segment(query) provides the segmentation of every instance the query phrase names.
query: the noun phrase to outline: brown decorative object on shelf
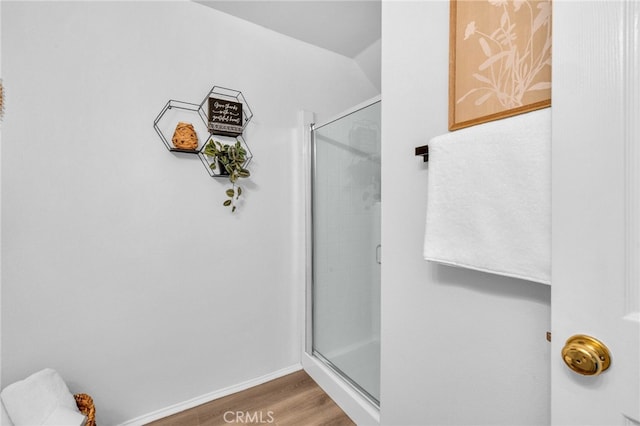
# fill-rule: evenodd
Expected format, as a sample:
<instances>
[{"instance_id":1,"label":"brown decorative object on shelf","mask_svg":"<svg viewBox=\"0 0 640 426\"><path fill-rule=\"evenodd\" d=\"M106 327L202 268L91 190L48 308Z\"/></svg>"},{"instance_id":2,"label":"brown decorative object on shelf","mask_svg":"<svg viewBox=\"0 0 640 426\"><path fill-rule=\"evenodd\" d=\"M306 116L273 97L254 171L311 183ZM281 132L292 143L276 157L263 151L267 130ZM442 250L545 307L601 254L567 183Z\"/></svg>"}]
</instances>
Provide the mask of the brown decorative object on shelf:
<instances>
[{"instance_id":1,"label":"brown decorative object on shelf","mask_svg":"<svg viewBox=\"0 0 640 426\"><path fill-rule=\"evenodd\" d=\"M96 412L94 404L92 397L87 394L80 393L82 394L75 394L74 397L77 405L80 412L87 417L86 426L96 426L95 417L95 412Z\"/></svg>"},{"instance_id":2,"label":"brown decorative object on shelf","mask_svg":"<svg viewBox=\"0 0 640 426\"><path fill-rule=\"evenodd\" d=\"M194 128L191 123L183 122L179 122L176 127L172 140L174 146L179 149L192 150L196 150L198 146L198 138Z\"/></svg>"}]
</instances>

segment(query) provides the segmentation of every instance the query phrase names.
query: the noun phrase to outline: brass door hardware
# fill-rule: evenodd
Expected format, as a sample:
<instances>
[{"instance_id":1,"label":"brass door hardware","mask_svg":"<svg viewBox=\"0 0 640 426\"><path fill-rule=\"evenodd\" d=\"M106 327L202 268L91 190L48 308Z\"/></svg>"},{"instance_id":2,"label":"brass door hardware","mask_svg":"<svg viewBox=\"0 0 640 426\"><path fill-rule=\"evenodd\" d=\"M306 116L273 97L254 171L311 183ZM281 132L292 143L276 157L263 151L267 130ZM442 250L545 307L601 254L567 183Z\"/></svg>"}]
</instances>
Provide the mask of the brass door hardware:
<instances>
[{"instance_id":1,"label":"brass door hardware","mask_svg":"<svg viewBox=\"0 0 640 426\"><path fill-rule=\"evenodd\" d=\"M590 336L584 335L574 335L567 340L562 352L562 356L564 361L571 370L582 375L593 376L599 375L609 367L611 361L611 357L608 348L600 341Z\"/></svg>"}]
</instances>

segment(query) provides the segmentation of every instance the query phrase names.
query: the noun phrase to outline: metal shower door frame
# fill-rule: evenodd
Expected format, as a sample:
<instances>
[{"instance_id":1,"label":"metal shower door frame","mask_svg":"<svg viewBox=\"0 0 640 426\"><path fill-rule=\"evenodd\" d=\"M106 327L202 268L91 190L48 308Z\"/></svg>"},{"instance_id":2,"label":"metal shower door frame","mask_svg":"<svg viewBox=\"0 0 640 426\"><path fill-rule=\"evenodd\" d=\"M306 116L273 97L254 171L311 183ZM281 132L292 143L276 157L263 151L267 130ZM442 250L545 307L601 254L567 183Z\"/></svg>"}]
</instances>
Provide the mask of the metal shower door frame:
<instances>
[{"instance_id":1,"label":"metal shower door frame","mask_svg":"<svg viewBox=\"0 0 640 426\"><path fill-rule=\"evenodd\" d=\"M314 201L313 192L316 182L317 163L315 132L323 127L382 101L381 96L376 96L343 112L320 124L310 123L308 130L308 138L310 146L309 153L310 164L307 188L308 198L306 202L306 263L305 302L305 338L304 347L307 354L319 360L346 382L375 408L379 409L380 403L347 375L323 356L313 350L313 324L314 318L313 305L314 283L314 241L313 237L314 231Z\"/></svg>"}]
</instances>

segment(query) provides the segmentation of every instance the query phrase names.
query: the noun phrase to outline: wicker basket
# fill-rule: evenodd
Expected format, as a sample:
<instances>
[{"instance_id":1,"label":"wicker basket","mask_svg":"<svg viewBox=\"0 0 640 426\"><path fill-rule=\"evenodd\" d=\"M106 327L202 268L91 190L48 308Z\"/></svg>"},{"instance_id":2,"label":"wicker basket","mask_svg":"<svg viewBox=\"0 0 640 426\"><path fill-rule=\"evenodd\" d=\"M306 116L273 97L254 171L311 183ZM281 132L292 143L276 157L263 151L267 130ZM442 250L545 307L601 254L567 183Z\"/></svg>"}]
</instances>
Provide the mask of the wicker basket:
<instances>
[{"instance_id":1,"label":"wicker basket","mask_svg":"<svg viewBox=\"0 0 640 426\"><path fill-rule=\"evenodd\" d=\"M76 401L78 408L83 415L87 416L86 426L96 426L95 419L95 408L92 397L87 394L75 394L74 397Z\"/></svg>"}]
</instances>

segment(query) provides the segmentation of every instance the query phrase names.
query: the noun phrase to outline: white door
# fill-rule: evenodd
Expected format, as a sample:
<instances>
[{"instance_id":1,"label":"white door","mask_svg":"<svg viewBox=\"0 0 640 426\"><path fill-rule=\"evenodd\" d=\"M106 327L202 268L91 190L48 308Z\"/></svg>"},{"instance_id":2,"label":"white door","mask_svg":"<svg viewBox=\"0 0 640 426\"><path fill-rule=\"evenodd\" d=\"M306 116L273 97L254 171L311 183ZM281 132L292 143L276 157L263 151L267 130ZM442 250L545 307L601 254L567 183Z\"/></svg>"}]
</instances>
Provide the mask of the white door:
<instances>
[{"instance_id":1,"label":"white door","mask_svg":"<svg viewBox=\"0 0 640 426\"><path fill-rule=\"evenodd\" d=\"M640 4L633 0L578 1L554 0L553 21L554 40L553 63L552 202L552 301L551 416L553 425L640 425L640 267L640 93L639 30ZM607 346L611 354L611 366L598 376L576 374L564 363L561 351L567 339L576 334L585 334L595 337Z\"/></svg>"}]
</instances>

